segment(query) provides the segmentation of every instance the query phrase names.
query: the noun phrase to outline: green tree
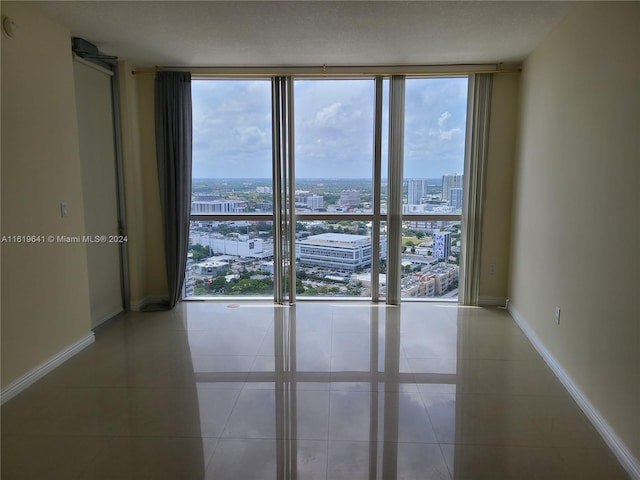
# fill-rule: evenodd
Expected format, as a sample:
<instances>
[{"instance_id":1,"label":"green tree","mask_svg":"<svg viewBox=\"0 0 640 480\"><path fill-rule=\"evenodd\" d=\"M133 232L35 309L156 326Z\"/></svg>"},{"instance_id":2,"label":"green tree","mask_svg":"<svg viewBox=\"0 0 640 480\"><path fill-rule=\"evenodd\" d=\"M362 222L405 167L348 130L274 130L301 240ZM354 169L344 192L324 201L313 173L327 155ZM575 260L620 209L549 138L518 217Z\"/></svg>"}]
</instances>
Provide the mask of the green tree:
<instances>
[{"instance_id":1,"label":"green tree","mask_svg":"<svg viewBox=\"0 0 640 480\"><path fill-rule=\"evenodd\" d=\"M213 278L211 283L210 286L212 290L220 290L225 288L226 284L226 279L224 275L218 275L217 277Z\"/></svg>"},{"instance_id":2,"label":"green tree","mask_svg":"<svg viewBox=\"0 0 640 480\"><path fill-rule=\"evenodd\" d=\"M194 244L189 247L189 252L193 254L193 258L194 262L198 262L210 256L210 251L209 247L206 247L200 244Z\"/></svg>"}]
</instances>

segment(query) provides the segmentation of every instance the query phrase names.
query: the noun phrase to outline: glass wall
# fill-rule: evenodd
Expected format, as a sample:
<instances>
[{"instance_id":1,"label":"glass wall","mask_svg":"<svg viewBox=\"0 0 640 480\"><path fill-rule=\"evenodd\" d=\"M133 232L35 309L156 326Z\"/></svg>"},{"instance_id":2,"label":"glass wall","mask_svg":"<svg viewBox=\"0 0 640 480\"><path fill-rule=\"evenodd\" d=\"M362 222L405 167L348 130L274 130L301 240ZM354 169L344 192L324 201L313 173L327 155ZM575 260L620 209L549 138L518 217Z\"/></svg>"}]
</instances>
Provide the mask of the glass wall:
<instances>
[{"instance_id":1,"label":"glass wall","mask_svg":"<svg viewBox=\"0 0 640 480\"><path fill-rule=\"evenodd\" d=\"M270 79L234 80L205 79L192 81L193 129L192 193L190 234L185 289L185 297L248 296L273 296L273 228L271 85Z\"/></svg>"},{"instance_id":2,"label":"glass wall","mask_svg":"<svg viewBox=\"0 0 640 480\"><path fill-rule=\"evenodd\" d=\"M193 79L193 176L191 221L185 297L255 296L272 297L282 290L301 297L341 297L385 299L388 281L400 286L401 298L457 298L463 201L468 77L404 77L404 99L390 106L389 77L329 79L287 79L287 88L276 90L277 79ZM398 196L402 187L402 203L388 213L389 170L401 160L389 158L389 121L391 108L404 111L402 174L393 185ZM393 238L392 260L401 260L401 274L387 275L388 215L402 216L401 246ZM295 270L274 264L274 250L282 263L293 264L294 258L278 254L295 249Z\"/></svg>"},{"instance_id":3,"label":"glass wall","mask_svg":"<svg viewBox=\"0 0 640 480\"><path fill-rule=\"evenodd\" d=\"M403 217L401 293L402 298L442 298L457 299L458 293L462 211L465 187L464 176L468 77L451 78L407 78L406 83L404 141Z\"/></svg>"}]
</instances>

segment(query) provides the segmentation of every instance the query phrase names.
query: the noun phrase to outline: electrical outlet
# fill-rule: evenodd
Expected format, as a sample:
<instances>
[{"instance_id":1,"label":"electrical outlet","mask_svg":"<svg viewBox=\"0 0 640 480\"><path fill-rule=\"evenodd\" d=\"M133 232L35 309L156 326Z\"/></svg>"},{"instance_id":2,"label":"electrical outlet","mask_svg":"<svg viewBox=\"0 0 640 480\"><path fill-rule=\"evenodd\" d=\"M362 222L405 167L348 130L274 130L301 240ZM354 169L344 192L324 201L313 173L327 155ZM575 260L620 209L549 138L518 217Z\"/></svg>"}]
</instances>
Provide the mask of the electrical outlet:
<instances>
[{"instance_id":1,"label":"electrical outlet","mask_svg":"<svg viewBox=\"0 0 640 480\"><path fill-rule=\"evenodd\" d=\"M494 263L490 263L489 266L489 271L490 275L494 275L496 272L496 264Z\"/></svg>"},{"instance_id":2,"label":"electrical outlet","mask_svg":"<svg viewBox=\"0 0 640 480\"><path fill-rule=\"evenodd\" d=\"M560 325L560 307L556 307L555 312L555 320L556 324Z\"/></svg>"},{"instance_id":3,"label":"electrical outlet","mask_svg":"<svg viewBox=\"0 0 640 480\"><path fill-rule=\"evenodd\" d=\"M61 217L64 218L68 216L68 206L67 202L61 202L60 205Z\"/></svg>"}]
</instances>

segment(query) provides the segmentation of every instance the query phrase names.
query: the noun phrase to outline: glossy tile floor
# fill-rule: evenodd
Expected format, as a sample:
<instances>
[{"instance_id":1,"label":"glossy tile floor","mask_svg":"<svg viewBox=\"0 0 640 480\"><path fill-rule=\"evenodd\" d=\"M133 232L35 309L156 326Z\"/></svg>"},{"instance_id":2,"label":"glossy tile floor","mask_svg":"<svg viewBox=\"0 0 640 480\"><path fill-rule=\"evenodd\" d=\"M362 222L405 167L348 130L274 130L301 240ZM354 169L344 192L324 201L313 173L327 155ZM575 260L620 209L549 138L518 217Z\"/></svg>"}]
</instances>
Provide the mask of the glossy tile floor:
<instances>
[{"instance_id":1,"label":"glossy tile floor","mask_svg":"<svg viewBox=\"0 0 640 480\"><path fill-rule=\"evenodd\" d=\"M126 313L97 330L95 343L2 407L2 479L111 479L242 480L297 479L471 479L610 480L628 478L602 440L504 310L459 307L453 304L406 303L400 307L373 306L366 303L300 303L292 308L252 302L248 303L184 303L172 312Z\"/></svg>"}]
</instances>

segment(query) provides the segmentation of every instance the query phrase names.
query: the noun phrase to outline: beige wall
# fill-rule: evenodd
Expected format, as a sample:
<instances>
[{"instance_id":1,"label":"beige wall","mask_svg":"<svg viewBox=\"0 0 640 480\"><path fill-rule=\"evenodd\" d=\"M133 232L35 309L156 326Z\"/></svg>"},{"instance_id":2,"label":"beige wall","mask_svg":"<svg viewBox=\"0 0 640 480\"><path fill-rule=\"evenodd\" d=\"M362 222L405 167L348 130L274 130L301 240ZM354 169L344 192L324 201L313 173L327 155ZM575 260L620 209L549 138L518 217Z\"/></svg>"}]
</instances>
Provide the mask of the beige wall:
<instances>
[{"instance_id":1,"label":"beige wall","mask_svg":"<svg viewBox=\"0 0 640 480\"><path fill-rule=\"evenodd\" d=\"M162 229L162 220L156 158L155 137L154 100L154 75L149 75L136 75L139 116L140 148L140 164L143 174L140 187L143 193L145 243L147 296L154 297L167 297L168 291L164 253L164 243Z\"/></svg>"},{"instance_id":2,"label":"beige wall","mask_svg":"<svg viewBox=\"0 0 640 480\"><path fill-rule=\"evenodd\" d=\"M513 306L637 458L640 458L640 213L640 28L640 3L588 3L577 5L525 62L521 87L520 130L515 182L510 294ZM554 308L561 307L560 325L554 323Z\"/></svg>"},{"instance_id":3,"label":"beige wall","mask_svg":"<svg viewBox=\"0 0 640 480\"><path fill-rule=\"evenodd\" d=\"M15 38L2 37L1 80L2 114L1 165L2 235L82 235L84 231L83 203L72 63L70 51L70 34L68 30L41 17L29 4L2 2L2 15L13 17L19 27ZM91 332L86 252L84 245L49 243L35 244L2 244L2 312L2 387L6 386ZM60 204L63 200L68 203L69 216L61 219Z\"/></svg>"},{"instance_id":4,"label":"beige wall","mask_svg":"<svg viewBox=\"0 0 640 480\"><path fill-rule=\"evenodd\" d=\"M167 287L164 258L159 193L155 161L155 142L153 108L153 75L132 75L132 65L121 61L119 75L123 149L127 226L128 235L129 273L131 304L136 308L155 297L167 297Z\"/></svg>"},{"instance_id":5,"label":"beige wall","mask_svg":"<svg viewBox=\"0 0 640 480\"><path fill-rule=\"evenodd\" d=\"M138 128L137 91L135 77L131 72L133 66L123 61L119 63L118 75L120 106L123 170L125 194L125 210L128 242L127 246L130 299L132 304L140 302L146 295L145 263L144 246L144 230L141 224L144 213L143 208L141 183L142 173L139 160L140 155L139 134Z\"/></svg>"},{"instance_id":6,"label":"beige wall","mask_svg":"<svg viewBox=\"0 0 640 480\"><path fill-rule=\"evenodd\" d=\"M512 207L512 187L516 140L518 98L520 74L516 73L494 75L493 79L487 160L485 199L485 206L483 212L480 278L479 290L480 304L503 303L507 297L508 285L510 238ZM491 273L490 264L495 264L495 271Z\"/></svg>"}]
</instances>

